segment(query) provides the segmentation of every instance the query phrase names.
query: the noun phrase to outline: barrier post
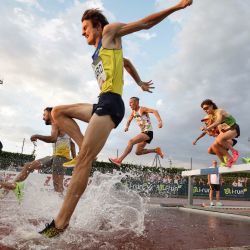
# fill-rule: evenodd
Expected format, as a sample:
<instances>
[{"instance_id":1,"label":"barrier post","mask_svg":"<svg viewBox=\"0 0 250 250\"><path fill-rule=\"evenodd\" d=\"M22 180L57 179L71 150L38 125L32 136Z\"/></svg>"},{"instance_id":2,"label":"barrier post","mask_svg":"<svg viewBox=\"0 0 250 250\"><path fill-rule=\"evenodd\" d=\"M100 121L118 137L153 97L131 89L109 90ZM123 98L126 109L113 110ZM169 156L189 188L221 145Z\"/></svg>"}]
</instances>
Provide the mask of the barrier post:
<instances>
[{"instance_id":1,"label":"barrier post","mask_svg":"<svg viewBox=\"0 0 250 250\"><path fill-rule=\"evenodd\" d=\"M191 176L189 176L188 179L188 206L192 206L193 204L193 180L192 182L193 177Z\"/></svg>"}]
</instances>

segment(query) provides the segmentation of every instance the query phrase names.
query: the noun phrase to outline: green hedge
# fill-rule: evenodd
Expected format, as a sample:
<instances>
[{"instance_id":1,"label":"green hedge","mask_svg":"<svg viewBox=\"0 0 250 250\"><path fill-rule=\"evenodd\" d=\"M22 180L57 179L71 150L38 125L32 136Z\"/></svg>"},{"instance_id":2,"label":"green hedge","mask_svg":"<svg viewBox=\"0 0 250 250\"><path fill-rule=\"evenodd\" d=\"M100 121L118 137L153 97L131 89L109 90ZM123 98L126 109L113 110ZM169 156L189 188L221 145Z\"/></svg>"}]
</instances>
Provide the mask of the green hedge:
<instances>
[{"instance_id":1,"label":"green hedge","mask_svg":"<svg viewBox=\"0 0 250 250\"><path fill-rule=\"evenodd\" d=\"M30 162L34 160L35 159L35 155L31 155L18 153L14 153L5 151L2 151L0 154L0 168L3 169L9 168L11 166L16 167L24 165L26 162Z\"/></svg>"}]
</instances>

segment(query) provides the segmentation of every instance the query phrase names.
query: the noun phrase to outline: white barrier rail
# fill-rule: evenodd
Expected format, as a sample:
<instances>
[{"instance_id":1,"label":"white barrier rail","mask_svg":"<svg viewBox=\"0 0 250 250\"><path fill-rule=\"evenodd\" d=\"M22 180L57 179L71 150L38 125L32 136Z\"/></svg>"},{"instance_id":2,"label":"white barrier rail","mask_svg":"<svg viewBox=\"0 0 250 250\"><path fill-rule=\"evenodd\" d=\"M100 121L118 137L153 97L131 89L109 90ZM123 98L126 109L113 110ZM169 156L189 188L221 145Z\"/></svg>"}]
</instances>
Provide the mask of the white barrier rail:
<instances>
[{"instance_id":1,"label":"white barrier rail","mask_svg":"<svg viewBox=\"0 0 250 250\"><path fill-rule=\"evenodd\" d=\"M212 174L217 174L217 173L221 174L237 172L243 172L250 171L250 164L240 164L238 165L234 165L230 168L226 167L210 168L200 169L183 171L182 174L183 177L192 176L196 176Z\"/></svg>"}]
</instances>

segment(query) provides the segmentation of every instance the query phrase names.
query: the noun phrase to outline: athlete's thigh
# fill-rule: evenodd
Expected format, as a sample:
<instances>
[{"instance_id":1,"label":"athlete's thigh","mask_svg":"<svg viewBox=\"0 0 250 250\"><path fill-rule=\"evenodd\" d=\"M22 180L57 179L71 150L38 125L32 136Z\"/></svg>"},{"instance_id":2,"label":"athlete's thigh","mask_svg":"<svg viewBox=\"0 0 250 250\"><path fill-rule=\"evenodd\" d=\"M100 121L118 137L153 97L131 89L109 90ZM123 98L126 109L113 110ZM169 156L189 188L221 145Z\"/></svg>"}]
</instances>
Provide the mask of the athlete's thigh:
<instances>
[{"instance_id":1,"label":"athlete's thigh","mask_svg":"<svg viewBox=\"0 0 250 250\"><path fill-rule=\"evenodd\" d=\"M237 134L236 130L229 130L229 131L222 133L220 133L217 137L217 141L220 140L229 140L234 138L238 135Z\"/></svg>"},{"instance_id":2,"label":"athlete's thigh","mask_svg":"<svg viewBox=\"0 0 250 250\"><path fill-rule=\"evenodd\" d=\"M144 149L147 143L148 142L144 141L137 144L137 150L139 150Z\"/></svg>"},{"instance_id":3,"label":"athlete's thigh","mask_svg":"<svg viewBox=\"0 0 250 250\"><path fill-rule=\"evenodd\" d=\"M115 125L110 116L108 115L103 116L99 116L95 114L94 113L90 120L86 130L85 132L85 136L83 142L80 153L80 155L84 154L87 151L89 155L94 156L96 156L100 151L104 145L111 131L115 126Z\"/></svg>"},{"instance_id":4,"label":"athlete's thigh","mask_svg":"<svg viewBox=\"0 0 250 250\"><path fill-rule=\"evenodd\" d=\"M67 116L68 117L73 118L84 121L85 122L89 122L90 118L91 119L93 108L93 104L83 103L76 103L78 104L63 105L54 107L52 111L52 116L55 115L57 114L55 113L60 113Z\"/></svg>"},{"instance_id":5,"label":"athlete's thigh","mask_svg":"<svg viewBox=\"0 0 250 250\"><path fill-rule=\"evenodd\" d=\"M132 140L133 144L137 144L140 143L145 142L145 141L150 139L149 136L143 133L141 133L131 139L131 142Z\"/></svg>"}]
</instances>

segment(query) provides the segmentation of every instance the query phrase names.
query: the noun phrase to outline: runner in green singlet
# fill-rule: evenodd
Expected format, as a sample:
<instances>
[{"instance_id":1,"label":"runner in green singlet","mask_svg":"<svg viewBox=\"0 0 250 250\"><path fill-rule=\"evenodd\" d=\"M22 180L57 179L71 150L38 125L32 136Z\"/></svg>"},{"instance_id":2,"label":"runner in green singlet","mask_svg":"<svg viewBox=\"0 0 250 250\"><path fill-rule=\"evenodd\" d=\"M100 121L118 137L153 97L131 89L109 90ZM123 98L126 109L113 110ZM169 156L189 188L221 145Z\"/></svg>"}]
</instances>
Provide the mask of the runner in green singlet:
<instances>
[{"instance_id":1,"label":"runner in green singlet","mask_svg":"<svg viewBox=\"0 0 250 250\"><path fill-rule=\"evenodd\" d=\"M232 145L229 141L240 136L240 130L239 126L236 122L235 118L227 112L225 110L217 108L217 106L211 99L205 99L201 104L201 108L209 115L214 116L214 122L210 125L203 128L203 132L209 131L219 126L220 126L220 132L212 145L213 152L217 155L221 162L226 164L227 167L231 167L237 160L239 156L238 152ZM230 155L226 149L229 149L233 155ZM226 156L227 162L223 161Z\"/></svg>"}]
</instances>

